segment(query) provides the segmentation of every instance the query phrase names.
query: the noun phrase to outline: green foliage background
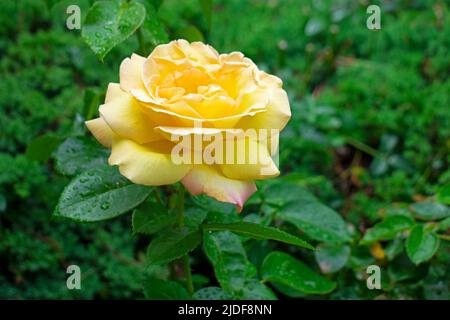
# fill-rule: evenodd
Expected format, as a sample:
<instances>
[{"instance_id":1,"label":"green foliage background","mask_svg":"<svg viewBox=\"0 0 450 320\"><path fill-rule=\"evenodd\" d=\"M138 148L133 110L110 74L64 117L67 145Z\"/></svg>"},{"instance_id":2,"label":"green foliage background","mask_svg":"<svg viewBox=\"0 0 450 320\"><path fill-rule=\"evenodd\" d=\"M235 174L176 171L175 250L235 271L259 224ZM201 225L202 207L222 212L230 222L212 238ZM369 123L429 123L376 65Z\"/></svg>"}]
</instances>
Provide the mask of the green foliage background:
<instances>
[{"instance_id":1,"label":"green foliage background","mask_svg":"<svg viewBox=\"0 0 450 320\"><path fill-rule=\"evenodd\" d=\"M207 41L220 52L241 51L264 69L281 77L289 94L293 117L281 138L280 166L284 177L259 185L261 191L251 199L243 213L244 220L273 225L306 238L320 248L315 253L292 246L233 237L228 231L204 235L216 243L237 241L234 253L237 265L246 257L256 269L279 298L292 297L338 299L449 299L450 269L449 225L450 141L450 13L447 1L415 0L375 2L382 7L382 30L374 31L366 29L367 1L224 0L214 1L211 28L199 1L165 0L154 15L159 19L163 34L149 35L148 51L164 37ZM70 179L56 172L55 158L33 156L32 141L45 134L47 140L36 148L57 146L64 137L87 135L82 119L96 117L96 109L109 82L117 82L120 61L140 48L135 35L114 48L101 63L82 40L80 31L65 29L66 9L69 4L78 3L84 17L92 1L19 0L1 2L0 20L0 297L9 299L66 298L144 298L142 286L158 286L158 279L183 279L178 263L156 268L145 263L145 254L149 239L134 236L131 231L131 216L127 215L105 222L82 224L51 218L60 193ZM294 217L303 209L288 204L306 189L342 216L351 239L337 245L304 228ZM287 253L305 264L327 285L336 283L319 296L311 291L293 290L305 287L294 279L288 285L268 279L283 279L283 274L275 274L269 264ZM200 248L191 255L195 287L235 285L240 273L231 274L233 280L216 278L213 269L226 279L227 275L218 264L211 265ZM82 290L67 290L65 269L69 264L78 264L83 271ZM382 267L382 290L367 290L365 267L376 263ZM428 249L412 238L405 241L414 230L415 237L429 234L440 247ZM236 298L258 298L257 284L245 282L246 291ZM205 246L206 255L212 262L217 252ZM307 212L327 210L317 205ZM399 215L408 220L399 227ZM246 250L240 251L241 241Z\"/></svg>"}]
</instances>

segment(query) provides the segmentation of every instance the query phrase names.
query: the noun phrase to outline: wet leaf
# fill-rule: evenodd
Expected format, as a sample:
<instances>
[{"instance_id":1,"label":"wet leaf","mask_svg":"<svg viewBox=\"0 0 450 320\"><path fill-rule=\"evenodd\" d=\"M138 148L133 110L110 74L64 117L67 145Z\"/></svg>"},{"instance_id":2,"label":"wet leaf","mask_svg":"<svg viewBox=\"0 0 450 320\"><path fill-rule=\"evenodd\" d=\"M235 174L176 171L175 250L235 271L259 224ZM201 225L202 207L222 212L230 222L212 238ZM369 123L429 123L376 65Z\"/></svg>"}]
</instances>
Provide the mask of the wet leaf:
<instances>
[{"instance_id":1,"label":"wet leaf","mask_svg":"<svg viewBox=\"0 0 450 320\"><path fill-rule=\"evenodd\" d=\"M152 190L150 187L133 184L119 173L116 167L105 166L91 169L75 177L64 190L61 195L57 206L54 213L54 216L69 218L77 221L88 222L110 219L129 211L144 201Z\"/></svg>"},{"instance_id":2,"label":"wet leaf","mask_svg":"<svg viewBox=\"0 0 450 320\"><path fill-rule=\"evenodd\" d=\"M291 202L277 213L277 217L282 220L292 223L310 237L316 240L324 242L343 242L350 241L351 239L346 223L338 213L330 208L320 203L316 202L305 203L301 202Z\"/></svg>"},{"instance_id":3,"label":"wet leaf","mask_svg":"<svg viewBox=\"0 0 450 320\"><path fill-rule=\"evenodd\" d=\"M59 146L54 155L56 162L56 169L61 173L65 175L71 176L79 174L87 170L101 166L107 165L107 160L110 151L102 147L96 142L84 137L73 137L67 139Z\"/></svg>"},{"instance_id":4,"label":"wet leaf","mask_svg":"<svg viewBox=\"0 0 450 320\"><path fill-rule=\"evenodd\" d=\"M264 261L261 270L261 275L264 280L278 283L308 294L325 294L334 290L336 286L336 283L325 278L312 270L299 260L285 253L276 251L269 254Z\"/></svg>"},{"instance_id":5,"label":"wet leaf","mask_svg":"<svg viewBox=\"0 0 450 320\"><path fill-rule=\"evenodd\" d=\"M167 263L181 257L195 249L200 244L201 238L201 234L199 230L192 231L186 228L181 230L169 230L153 240L148 247L147 254L148 261L152 264L160 264Z\"/></svg>"},{"instance_id":6,"label":"wet leaf","mask_svg":"<svg viewBox=\"0 0 450 320\"><path fill-rule=\"evenodd\" d=\"M117 45L125 40L133 34L141 25L144 21L146 13L145 8L142 4L135 1L125 2L116 0L110 1L99 1L95 2L88 12L82 30L82 37L99 59L102 61L108 52Z\"/></svg>"}]
</instances>

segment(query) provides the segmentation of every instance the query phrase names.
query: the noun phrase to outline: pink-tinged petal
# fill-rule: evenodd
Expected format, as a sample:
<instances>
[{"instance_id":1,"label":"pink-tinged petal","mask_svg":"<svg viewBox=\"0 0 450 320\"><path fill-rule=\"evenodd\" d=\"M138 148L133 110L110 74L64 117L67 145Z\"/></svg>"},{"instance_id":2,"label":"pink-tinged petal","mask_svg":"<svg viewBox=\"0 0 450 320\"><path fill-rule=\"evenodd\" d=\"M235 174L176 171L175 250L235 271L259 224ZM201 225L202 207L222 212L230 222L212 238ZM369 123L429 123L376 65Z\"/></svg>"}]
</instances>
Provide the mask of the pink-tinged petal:
<instances>
[{"instance_id":1,"label":"pink-tinged petal","mask_svg":"<svg viewBox=\"0 0 450 320\"><path fill-rule=\"evenodd\" d=\"M247 181L230 179L221 174L221 172L212 166L198 165L193 168L181 181L184 186L194 195L198 195L204 193L209 196L214 198L219 201L235 204L238 208L238 212L242 211L243 206L246 200L257 190L255 185L252 181Z\"/></svg>"}]
</instances>

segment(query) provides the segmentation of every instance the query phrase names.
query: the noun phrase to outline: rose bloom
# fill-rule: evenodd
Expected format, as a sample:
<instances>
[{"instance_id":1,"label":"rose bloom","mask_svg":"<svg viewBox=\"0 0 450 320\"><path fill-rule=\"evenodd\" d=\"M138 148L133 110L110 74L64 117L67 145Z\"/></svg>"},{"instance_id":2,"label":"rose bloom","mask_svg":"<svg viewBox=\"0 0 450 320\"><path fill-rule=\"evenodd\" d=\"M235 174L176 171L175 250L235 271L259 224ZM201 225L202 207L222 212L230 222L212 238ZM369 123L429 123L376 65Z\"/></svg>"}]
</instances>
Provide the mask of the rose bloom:
<instances>
[{"instance_id":1,"label":"rose bloom","mask_svg":"<svg viewBox=\"0 0 450 320\"><path fill-rule=\"evenodd\" d=\"M173 184L179 181L194 195L204 193L218 200L235 204L241 210L244 202L257 190L253 180L277 176L280 172L271 157L267 141L255 141L245 144L245 150L236 149L236 153L243 152L250 154L259 150L260 157L256 163L232 164L176 164L171 158L171 152L175 144L170 137L174 135L194 136L213 130L217 132L233 129L274 129L282 131L291 116L288 98L280 79L261 70L249 59L239 52L220 54L213 48L200 42L190 43L184 40L177 40L157 47L147 58L135 54L123 61L120 67L120 83L109 83L104 104L99 107L100 117L86 122L88 128L100 143L112 149L109 165L118 165L121 173L134 183L153 186ZM194 128L200 124L203 129Z\"/></svg>"}]
</instances>

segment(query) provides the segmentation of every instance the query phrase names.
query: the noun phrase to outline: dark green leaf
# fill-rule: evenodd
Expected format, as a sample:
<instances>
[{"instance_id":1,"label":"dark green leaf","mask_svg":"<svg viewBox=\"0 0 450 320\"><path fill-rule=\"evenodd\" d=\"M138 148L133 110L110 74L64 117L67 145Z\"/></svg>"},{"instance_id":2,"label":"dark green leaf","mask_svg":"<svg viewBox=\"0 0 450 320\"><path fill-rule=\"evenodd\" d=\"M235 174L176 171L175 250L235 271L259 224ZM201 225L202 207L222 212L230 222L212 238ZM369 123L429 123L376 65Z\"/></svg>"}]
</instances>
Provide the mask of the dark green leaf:
<instances>
[{"instance_id":1,"label":"dark green leaf","mask_svg":"<svg viewBox=\"0 0 450 320\"><path fill-rule=\"evenodd\" d=\"M226 293L225 293L223 289L219 287L206 287L201 289L200 289L194 293L194 298L197 300L229 300L230 296Z\"/></svg>"},{"instance_id":2,"label":"dark green leaf","mask_svg":"<svg viewBox=\"0 0 450 320\"><path fill-rule=\"evenodd\" d=\"M305 188L296 184L284 182L285 183L276 183L267 187L264 193L264 200L265 202L273 205L280 206L284 205L290 202L307 203L312 202L316 202L319 200Z\"/></svg>"},{"instance_id":3,"label":"dark green leaf","mask_svg":"<svg viewBox=\"0 0 450 320\"><path fill-rule=\"evenodd\" d=\"M236 213L236 206L229 203L223 202L218 201L208 196L204 195L198 195L200 196L195 196L191 197L191 198L195 205L205 210L209 213L212 212L219 213L223 213L227 216L237 216Z\"/></svg>"},{"instance_id":4,"label":"dark green leaf","mask_svg":"<svg viewBox=\"0 0 450 320\"><path fill-rule=\"evenodd\" d=\"M201 238L201 234L199 230L191 231L185 228L181 230L169 230L151 242L148 248L147 257L151 264L160 264L167 263L183 256L196 248L200 244Z\"/></svg>"},{"instance_id":5,"label":"dark green leaf","mask_svg":"<svg viewBox=\"0 0 450 320\"><path fill-rule=\"evenodd\" d=\"M186 289L180 284L178 282L166 280L162 280L151 277L152 278L147 278L144 282L144 292L147 299L156 300L191 300L191 297Z\"/></svg>"},{"instance_id":6,"label":"dark green leaf","mask_svg":"<svg viewBox=\"0 0 450 320\"><path fill-rule=\"evenodd\" d=\"M234 233L256 239L263 240L274 240L310 249L314 249L313 247L303 240L295 236L275 228L248 222L237 222L235 223L231 223L221 224L219 223L205 224L202 226L204 230L219 231L224 230L228 230Z\"/></svg>"},{"instance_id":7,"label":"dark green leaf","mask_svg":"<svg viewBox=\"0 0 450 320\"><path fill-rule=\"evenodd\" d=\"M50 134L46 134L41 136L40 136L33 140L28 146L26 150L25 154L28 159L37 161L46 162L50 157L53 152L58 146L61 142L61 138Z\"/></svg>"},{"instance_id":8,"label":"dark green leaf","mask_svg":"<svg viewBox=\"0 0 450 320\"><path fill-rule=\"evenodd\" d=\"M251 279L246 282L241 295L237 296L238 299L247 300L276 300L277 298L275 294L273 293L271 289L262 283L255 279Z\"/></svg>"},{"instance_id":9,"label":"dark green leaf","mask_svg":"<svg viewBox=\"0 0 450 320\"><path fill-rule=\"evenodd\" d=\"M409 257L414 264L419 264L432 258L432 257L436 252L439 246L439 240L435 234L431 232L424 229L423 225L416 225L411 231L406 243L406 250Z\"/></svg>"},{"instance_id":10,"label":"dark green leaf","mask_svg":"<svg viewBox=\"0 0 450 320\"><path fill-rule=\"evenodd\" d=\"M229 294L238 295L243 293L246 280L254 276L256 271L253 265L251 265L247 258L245 250L238 236L228 231L223 231L211 232L204 232L203 244L205 252L208 258L213 265L216 277L222 288Z\"/></svg>"},{"instance_id":11,"label":"dark green leaf","mask_svg":"<svg viewBox=\"0 0 450 320\"><path fill-rule=\"evenodd\" d=\"M306 296L307 294L301 291L295 289L286 285L282 284L283 283L272 282L271 284L276 290L277 291L288 297L295 298L302 298Z\"/></svg>"},{"instance_id":12,"label":"dark green leaf","mask_svg":"<svg viewBox=\"0 0 450 320\"><path fill-rule=\"evenodd\" d=\"M350 247L346 245L328 244L322 244L316 248L315 255L316 260L320 268L323 273L333 273L338 271L344 267L349 259L350 255Z\"/></svg>"},{"instance_id":13,"label":"dark green leaf","mask_svg":"<svg viewBox=\"0 0 450 320\"><path fill-rule=\"evenodd\" d=\"M170 213L165 207L158 203L154 202L146 202L134 210L132 218L132 227L135 234L139 233L144 234L153 234L159 231L172 224L176 221L176 215Z\"/></svg>"},{"instance_id":14,"label":"dark green leaf","mask_svg":"<svg viewBox=\"0 0 450 320\"><path fill-rule=\"evenodd\" d=\"M54 155L56 162L56 168L60 173L71 176L74 175L79 174L89 169L99 167L107 164L107 158L109 154L109 150L103 148L97 143L83 137L77 137L75 138L69 138L60 145Z\"/></svg>"},{"instance_id":15,"label":"dark green leaf","mask_svg":"<svg viewBox=\"0 0 450 320\"><path fill-rule=\"evenodd\" d=\"M308 294L325 294L331 292L336 287L336 283L327 279L316 273L300 261L285 253L276 251L269 254L264 261L261 270L261 275L264 280L278 283Z\"/></svg>"},{"instance_id":16,"label":"dark green leaf","mask_svg":"<svg viewBox=\"0 0 450 320\"><path fill-rule=\"evenodd\" d=\"M366 244L382 240L390 240L396 237L397 234L411 227L414 223L412 219L406 216L399 215L395 215L386 217L383 221L377 224L372 228L367 231L361 241L362 244Z\"/></svg>"},{"instance_id":17,"label":"dark green leaf","mask_svg":"<svg viewBox=\"0 0 450 320\"><path fill-rule=\"evenodd\" d=\"M142 4L135 1L125 2L115 0L111 1L99 1L95 2L88 12L82 30L82 37L84 40L94 52L98 58L102 61L107 53L114 47L132 35L141 25L144 21L146 14L145 8Z\"/></svg>"},{"instance_id":18,"label":"dark green leaf","mask_svg":"<svg viewBox=\"0 0 450 320\"><path fill-rule=\"evenodd\" d=\"M416 215L417 216L425 220L433 220L445 218L450 216L450 208L443 204L426 201L425 202L421 202L413 204L412 208Z\"/></svg>"},{"instance_id":19,"label":"dark green leaf","mask_svg":"<svg viewBox=\"0 0 450 320\"><path fill-rule=\"evenodd\" d=\"M144 201L153 188L134 184L122 176L115 167L105 166L89 170L74 178L64 190L60 197L58 204L53 215L86 222L103 220L112 218L129 211Z\"/></svg>"},{"instance_id":20,"label":"dark green leaf","mask_svg":"<svg viewBox=\"0 0 450 320\"><path fill-rule=\"evenodd\" d=\"M157 12L158 4L152 5L148 0L142 0L143 4L146 10L146 16L143 25L142 24L143 37L146 47L145 49L147 50L146 54L150 53L156 45L169 42L169 38L160 20Z\"/></svg>"},{"instance_id":21,"label":"dark green leaf","mask_svg":"<svg viewBox=\"0 0 450 320\"><path fill-rule=\"evenodd\" d=\"M185 226L192 229L196 229L205 219L207 215L207 213L205 209L194 207L188 207L190 208L186 208L184 215L184 222Z\"/></svg>"},{"instance_id":22,"label":"dark green leaf","mask_svg":"<svg viewBox=\"0 0 450 320\"><path fill-rule=\"evenodd\" d=\"M304 202L291 202L277 213L277 217L293 224L313 239L324 242L341 242L350 241L351 239L346 223L338 213L330 208L320 203L316 202L302 203Z\"/></svg>"}]
</instances>

